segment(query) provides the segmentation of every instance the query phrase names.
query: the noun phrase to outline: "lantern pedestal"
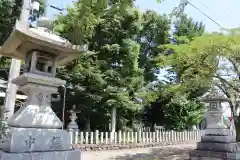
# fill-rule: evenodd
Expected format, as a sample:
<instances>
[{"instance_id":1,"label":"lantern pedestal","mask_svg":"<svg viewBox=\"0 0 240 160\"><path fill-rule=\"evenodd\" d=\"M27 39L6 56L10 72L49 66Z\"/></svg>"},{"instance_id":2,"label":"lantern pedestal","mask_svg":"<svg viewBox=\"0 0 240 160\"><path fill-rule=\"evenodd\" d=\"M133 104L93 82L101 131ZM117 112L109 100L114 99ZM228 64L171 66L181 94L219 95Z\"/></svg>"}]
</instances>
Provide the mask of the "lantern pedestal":
<instances>
[{"instance_id":1,"label":"lantern pedestal","mask_svg":"<svg viewBox=\"0 0 240 160\"><path fill-rule=\"evenodd\" d=\"M24 73L17 78L12 81L21 87L18 89L28 95L28 99L20 109L8 120L9 130L9 136L2 141L1 145L0 160L68 160L80 160L80 151L76 150L73 150L71 141L69 133L65 130L57 129L62 127L62 123L52 110L51 107L51 94L57 92L57 86L65 84L65 81L52 77L30 73Z\"/></svg>"}]
</instances>

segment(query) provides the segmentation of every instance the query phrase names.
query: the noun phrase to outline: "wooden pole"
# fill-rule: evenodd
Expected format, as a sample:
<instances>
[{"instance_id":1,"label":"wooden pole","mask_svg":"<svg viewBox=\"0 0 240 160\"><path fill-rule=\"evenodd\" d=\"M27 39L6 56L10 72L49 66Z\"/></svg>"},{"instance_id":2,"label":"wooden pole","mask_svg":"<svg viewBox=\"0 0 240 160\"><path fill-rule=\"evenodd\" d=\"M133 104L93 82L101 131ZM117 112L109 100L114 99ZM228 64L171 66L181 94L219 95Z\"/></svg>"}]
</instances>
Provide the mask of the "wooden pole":
<instances>
[{"instance_id":1,"label":"wooden pole","mask_svg":"<svg viewBox=\"0 0 240 160\"><path fill-rule=\"evenodd\" d=\"M5 120L6 120L11 116L14 114L15 103L17 90L17 85L13 84L12 81L15 78L19 76L21 65L21 61L17 59L12 58L11 65L9 73L7 89L6 90L6 95L4 101L4 111L1 118ZM31 0L23 0L23 3L20 16L20 20L19 21L22 26L23 27L27 29L28 27L28 21L30 13L31 5Z\"/></svg>"}]
</instances>

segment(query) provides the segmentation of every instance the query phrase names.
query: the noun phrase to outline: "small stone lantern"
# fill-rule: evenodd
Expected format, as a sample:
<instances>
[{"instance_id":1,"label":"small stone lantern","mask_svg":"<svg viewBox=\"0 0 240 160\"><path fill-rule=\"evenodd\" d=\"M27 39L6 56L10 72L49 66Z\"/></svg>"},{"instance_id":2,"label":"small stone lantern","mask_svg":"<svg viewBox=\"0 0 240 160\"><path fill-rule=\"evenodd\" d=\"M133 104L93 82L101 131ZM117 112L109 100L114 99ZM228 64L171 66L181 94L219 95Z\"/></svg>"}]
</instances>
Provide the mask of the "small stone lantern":
<instances>
[{"instance_id":1,"label":"small stone lantern","mask_svg":"<svg viewBox=\"0 0 240 160\"><path fill-rule=\"evenodd\" d=\"M75 104L72 109L69 111L71 115L70 116L71 121L68 126L67 128L69 129L78 130L78 126L76 122L76 120L78 117L77 118L77 113L81 113L81 111L76 109L76 108Z\"/></svg>"}]
</instances>

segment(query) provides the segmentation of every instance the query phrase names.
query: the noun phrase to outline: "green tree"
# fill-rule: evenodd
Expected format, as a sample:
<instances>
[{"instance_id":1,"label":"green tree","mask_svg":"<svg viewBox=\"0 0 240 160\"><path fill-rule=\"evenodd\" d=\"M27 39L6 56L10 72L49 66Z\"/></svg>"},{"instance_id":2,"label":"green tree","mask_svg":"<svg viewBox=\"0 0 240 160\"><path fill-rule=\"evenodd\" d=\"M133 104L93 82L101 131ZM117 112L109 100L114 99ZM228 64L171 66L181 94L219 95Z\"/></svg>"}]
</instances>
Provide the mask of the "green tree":
<instances>
[{"instance_id":1,"label":"green tree","mask_svg":"<svg viewBox=\"0 0 240 160\"><path fill-rule=\"evenodd\" d=\"M169 18L165 15L161 15L156 12L150 10L143 13L142 28L140 32L137 36L137 40L141 47L140 59L139 60L140 66L144 71L145 80L149 82L151 82L157 80L157 78L156 74L158 69L156 65L154 64L152 60L156 57L157 57L159 53L159 48L158 50L159 45L161 45L168 44L170 41L169 37L170 25L171 22Z\"/></svg>"},{"instance_id":2,"label":"green tree","mask_svg":"<svg viewBox=\"0 0 240 160\"><path fill-rule=\"evenodd\" d=\"M185 85L182 84L183 78L182 74L188 68L189 60L188 54L184 53L185 54L179 56L172 47L179 46L175 44L182 44L187 43L195 38L202 35L204 31L204 26L201 22L195 21L185 15L180 15L174 23L173 39L176 43L169 44L163 45L158 46L158 51L159 53L155 56L155 60L151 61L155 63L156 68L160 68L168 73L165 78L167 80L163 80L168 84L162 84L160 88L161 92L162 93L158 95L158 99L149 106L146 106L145 110L143 111L144 115L143 117L145 121L148 120L152 127L156 124L161 125L166 125L167 128L183 129L187 126L193 124L189 121L183 126L180 120L175 122L177 123L172 123L173 116L171 119L170 107L174 111L175 107L177 108L181 107L184 111L186 108L188 102L190 107L193 104L197 104L194 106L201 106L196 99L197 98L206 92L209 88L211 80L207 83L196 82L190 79L195 74L196 70L192 70L189 74L189 76L184 78L190 82ZM187 99L182 107L180 104L175 106L173 102L181 99ZM190 109L188 110L194 111L194 109L196 113L200 113L201 109L193 106L192 110ZM180 115L180 112L176 112L179 113L179 117L184 116L185 120L187 117L191 119L190 115ZM160 57L173 57L168 59ZM194 62L191 62L195 65L198 65ZM180 95L186 95L183 97ZM163 116L167 114L169 116ZM171 106L167 108L166 106Z\"/></svg>"},{"instance_id":3,"label":"green tree","mask_svg":"<svg viewBox=\"0 0 240 160\"><path fill-rule=\"evenodd\" d=\"M156 12L148 11L142 15L133 5L133 1L129 0L121 1L104 1L100 0L92 2L92 1L83 0L75 2L73 8L69 8L67 15L59 16L55 24L55 31L75 44L89 43L89 50L97 54L88 57L94 64L89 65L94 69L91 71L98 71L100 78L104 81L100 88L94 83L95 75L91 77L91 81L87 76L77 72L73 72L65 66L66 75L73 74L70 77L75 80L75 87L78 91L87 93L87 95L93 92L99 96L99 99L95 101L86 97L86 100L79 103L89 109L89 113L93 114L93 109L100 108L118 108L119 113L127 113L135 111L138 107L154 99L152 96L154 92L143 89L147 83L152 81L156 78L154 74L156 73L157 67L150 62L157 56L157 51L158 45L168 43L168 31L170 27L170 22L166 16L159 16ZM74 65L83 63L80 57ZM82 91L78 88L83 88L86 86L91 86L89 90L83 89ZM85 71L80 70L89 74L88 67L84 67ZM143 104L139 102L138 97L144 100ZM94 92L95 89L101 90L104 92ZM84 104L87 101L92 104ZM139 91L146 90L142 93ZM148 80L145 84L144 80ZM140 63L137 62L140 58Z\"/></svg>"},{"instance_id":4,"label":"green tree","mask_svg":"<svg viewBox=\"0 0 240 160\"><path fill-rule=\"evenodd\" d=\"M189 126L192 126L198 124L202 120L204 109L204 105L199 102L192 100L187 100L189 99L188 96L182 95L180 96L174 96L171 100L164 108L163 113L164 111L164 116L167 121L166 120L166 125L170 127L170 129L181 131L187 129L188 129Z\"/></svg>"},{"instance_id":5,"label":"green tree","mask_svg":"<svg viewBox=\"0 0 240 160\"><path fill-rule=\"evenodd\" d=\"M181 87L185 88L193 82L197 82L202 85L209 84L213 87L217 87L229 100L229 105L231 109L234 120L236 131L236 140L239 141L240 139L240 131L239 126L240 120L239 112L237 111L239 108L237 101L239 97L239 51L240 37L239 30L229 30L229 33L217 33L207 34L196 38L188 44L182 44L177 46L172 45L174 52L173 56L164 56L166 57L160 61L164 61L167 65L178 62L185 61L184 66L185 68L181 75ZM186 61L184 60L189 59Z\"/></svg>"},{"instance_id":6,"label":"green tree","mask_svg":"<svg viewBox=\"0 0 240 160\"><path fill-rule=\"evenodd\" d=\"M134 98L134 94L143 84L142 72L138 66L138 60L140 48L138 44L133 40L139 32L139 24L141 16L137 10L129 7L123 15L121 9L115 8L115 4L110 5L113 9L99 16L99 12L102 12L102 8L98 13L96 10L99 6L94 7L88 12L83 11L87 6L82 2L77 2L73 9L69 9L67 16L61 16L56 23L56 29L64 36L71 40L71 42L79 44L84 43L89 43L89 49L97 54L96 55L88 56L84 60L80 57L74 66L77 70L70 72L72 69L69 65L66 74L72 73L69 83L78 85L73 86L81 93L86 95L85 97L81 96L86 100L79 101L80 106L86 106L85 108L89 113L86 119L89 123L89 118L93 111L104 106L104 108L117 108L130 110L134 110L138 105L137 101ZM83 31L84 34L72 35L70 32L72 27L73 28L79 31ZM82 11L86 14L81 20L76 27L76 21L71 21L77 19L79 13L82 17ZM96 6L89 2L88 6ZM77 14L72 11L79 10ZM87 67L82 67L84 63ZM97 99L93 99L93 97L98 97ZM92 29L88 27L92 25Z\"/></svg>"},{"instance_id":7,"label":"green tree","mask_svg":"<svg viewBox=\"0 0 240 160\"><path fill-rule=\"evenodd\" d=\"M188 39L188 40L192 40L195 37L201 36L204 33L205 29L205 25L200 21L195 21L190 17L188 17L188 16L184 14L179 17L178 17L176 21L174 21L174 29L173 33L175 37L176 39L177 37L177 43L184 43L180 40L184 37Z\"/></svg>"}]
</instances>

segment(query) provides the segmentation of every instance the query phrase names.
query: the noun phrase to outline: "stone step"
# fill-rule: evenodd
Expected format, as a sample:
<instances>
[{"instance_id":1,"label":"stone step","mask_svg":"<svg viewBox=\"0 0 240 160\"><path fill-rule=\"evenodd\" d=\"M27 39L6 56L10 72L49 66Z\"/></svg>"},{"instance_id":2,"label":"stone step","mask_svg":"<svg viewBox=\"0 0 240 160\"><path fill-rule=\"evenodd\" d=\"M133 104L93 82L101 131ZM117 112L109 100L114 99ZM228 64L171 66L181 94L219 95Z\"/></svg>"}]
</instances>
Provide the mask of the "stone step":
<instances>
[{"instance_id":1,"label":"stone step","mask_svg":"<svg viewBox=\"0 0 240 160\"><path fill-rule=\"evenodd\" d=\"M240 152L238 153L221 152L209 151L198 150L194 150L190 152L190 159L193 160L239 160L240 158Z\"/></svg>"},{"instance_id":2,"label":"stone step","mask_svg":"<svg viewBox=\"0 0 240 160\"><path fill-rule=\"evenodd\" d=\"M69 133L65 130L57 129L48 129L28 128L10 128L9 133L9 137L3 140L0 146L3 151L11 153L22 153L26 152L57 151L64 151L71 150L72 148L71 141Z\"/></svg>"},{"instance_id":3,"label":"stone step","mask_svg":"<svg viewBox=\"0 0 240 160\"><path fill-rule=\"evenodd\" d=\"M240 143L224 143L208 142L198 142L197 145L197 149L202 150L209 151L224 152L232 152L230 153L240 152Z\"/></svg>"},{"instance_id":4,"label":"stone step","mask_svg":"<svg viewBox=\"0 0 240 160\"><path fill-rule=\"evenodd\" d=\"M218 128L206 128L208 129L204 130L204 135L220 136L232 136L233 135L232 131L228 130L230 129Z\"/></svg>"},{"instance_id":5,"label":"stone step","mask_svg":"<svg viewBox=\"0 0 240 160\"><path fill-rule=\"evenodd\" d=\"M216 136L204 135L206 136L202 136L201 139L202 142L212 142L227 143L232 143L236 142L236 141L235 137L231 136Z\"/></svg>"}]
</instances>

